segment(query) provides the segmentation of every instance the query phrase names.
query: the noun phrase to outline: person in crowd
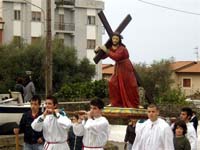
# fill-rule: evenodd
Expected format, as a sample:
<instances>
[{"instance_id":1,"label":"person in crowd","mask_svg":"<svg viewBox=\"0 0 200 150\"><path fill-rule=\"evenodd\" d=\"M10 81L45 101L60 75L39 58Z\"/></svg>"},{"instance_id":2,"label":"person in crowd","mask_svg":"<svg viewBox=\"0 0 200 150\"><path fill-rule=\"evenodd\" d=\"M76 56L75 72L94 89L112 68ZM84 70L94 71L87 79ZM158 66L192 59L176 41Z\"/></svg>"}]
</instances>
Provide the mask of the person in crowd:
<instances>
[{"instance_id":1,"label":"person in crowd","mask_svg":"<svg viewBox=\"0 0 200 150\"><path fill-rule=\"evenodd\" d=\"M38 132L33 130L31 126L32 122L40 115L42 114L41 109L40 111L41 100L39 96L38 95L34 95L31 99L31 103L30 101L31 106L31 110L27 112L24 113L20 121L19 128L14 128L14 132L15 134L24 133L24 150L42 150L43 148L44 140L43 136L42 131L40 131Z\"/></svg>"},{"instance_id":2,"label":"person in crowd","mask_svg":"<svg viewBox=\"0 0 200 150\"><path fill-rule=\"evenodd\" d=\"M45 110L43 114L41 115L36 119L35 119L31 125L34 130L39 132L42 131L43 131L43 135L45 140L44 148L42 149L47 150L69 150L69 147L67 142L68 136L68 131L72 124L71 125L71 121L66 115L62 110L62 112L57 108L58 104L58 102L56 98L52 96L47 96L46 100L45 101Z\"/></svg>"},{"instance_id":3,"label":"person in crowd","mask_svg":"<svg viewBox=\"0 0 200 150\"><path fill-rule=\"evenodd\" d=\"M105 58L108 57L112 59L116 62L115 65L114 73L111 78L109 82L109 97L111 104L111 106L118 107L138 108L139 106L139 101L138 86L135 73L135 70L129 58L129 54L127 49L125 45L122 42L122 37L119 33L115 32L114 32L111 39L111 46L112 47L108 48L104 46L100 46L94 50L97 51L101 49L106 53Z\"/></svg>"},{"instance_id":4,"label":"person in crowd","mask_svg":"<svg viewBox=\"0 0 200 150\"><path fill-rule=\"evenodd\" d=\"M29 76L27 76L25 77L25 81L24 96L24 100L25 102L29 102L31 98L36 92L35 93L35 88L34 84L31 80Z\"/></svg>"},{"instance_id":5,"label":"person in crowd","mask_svg":"<svg viewBox=\"0 0 200 150\"><path fill-rule=\"evenodd\" d=\"M90 102L90 111L86 112L87 121L84 124L80 118L79 120L79 124L74 124L73 127L74 132L76 136L83 136L83 150L103 150L103 148L107 142L109 134L109 125L108 120L104 117L102 115L102 109L104 108L104 104L102 100L98 98L94 99Z\"/></svg>"},{"instance_id":6,"label":"person in crowd","mask_svg":"<svg viewBox=\"0 0 200 150\"><path fill-rule=\"evenodd\" d=\"M174 125L177 120L177 118L175 117L171 117L170 120L170 125L173 130L174 126Z\"/></svg>"},{"instance_id":7,"label":"person in crowd","mask_svg":"<svg viewBox=\"0 0 200 150\"><path fill-rule=\"evenodd\" d=\"M159 114L159 110L157 105L153 104L150 104L147 109L148 120L147 120L143 123L136 123L136 137L132 147L132 150L174 150L173 137L173 133L168 123L166 123L163 119L159 118L158 119Z\"/></svg>"},{"instance_id":8,"label":"person in crowd","mask_svg":"<svg viewBox=\"0 0 200 150\"><path fill-rule=\"evenodd\" d=\"M23 100L24 102L24 89L25 91L23 84L23 78L19 77L16 79L16 83L14 89L15 91L20 92Z\"/></svg>"},{"instance_id":9,"label":"person in crowd","mask_svg":"<svg viewBox=\"0 0 200 150\"><path fill-rule=\"evenodd\" d=\"M190 122L189 121L191 120L192 114L192 109L188 107L185 107L181 109L180 118L182 120L186 123L187 127L187 131L186 136L188 139L190 143L191 149L192 150L197 150L197 137L193 124Z\"/></svg>"},{"instance_id":10,"label":"person in crowd","mask_svg":"<svg viewBox=\"0 0 200 150\"><path fill-rule=\"evenodd\" d=\"M186 124L183 120L179 120L175 122L174 125L173 131L174 135L174 146L175 150L191 150L190 142L189 141L185 136L185 135L187 132L187 128Z\"/></svg>"},{"instance_id":11,"label":"person in crowd","mask_svg":"<svg viewBox=\"0 0 200 150\"><path fill-rule=\"evenodd\" d=\"M136 119L132 118L131 118L129 123L126 129L125 140L124 138L125 146L126 147L128 147L124 149L131 150L132 148L132 146L135 139L136 134L135 131Z\"/></svg>"},{"instance_id":12,"label":"person in crowd","mask_svg":"<svg viewBox=\"0 0 200 150\"><path fill-rule=\"evenodd\" d=\"M192 122L196 132L197 133L198 122L198 118L197 118L195 110L194 112L193 110L192 115L190 122Z\"/></svg>"},{"instance_id":13,"label":"person in crowd","mask_svg":"<svg viewBox=\"0 0 200 150\"><path fill-rule=\"evenodd\" d=\"M74 134L73 127L70 127L68 135L68 141L70 149L71 150L82 150L82 144L83 146L82 142L83 136L77 136ZM78 123L79 115L75 114L76 115L72 116L72 120L71 118L73 124L77 124Z\"/></svg>"}]
</instances>

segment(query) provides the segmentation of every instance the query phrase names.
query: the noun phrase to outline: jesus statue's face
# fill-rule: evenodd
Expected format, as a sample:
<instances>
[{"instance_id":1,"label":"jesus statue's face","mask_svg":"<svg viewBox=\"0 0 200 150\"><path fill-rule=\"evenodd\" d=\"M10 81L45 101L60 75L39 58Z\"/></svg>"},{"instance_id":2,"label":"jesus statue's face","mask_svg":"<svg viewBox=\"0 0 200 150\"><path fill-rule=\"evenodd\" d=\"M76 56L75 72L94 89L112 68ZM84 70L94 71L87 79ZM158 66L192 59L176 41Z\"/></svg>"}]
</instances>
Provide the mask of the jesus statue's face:
<instances>
[{"instance_id":1,"label":"jesus statue's face","mask_svg":"<svg viewBox=\"0 0 200 150\"><path fill-rule=\"evenodd\" d=\"M113 37L112 35L112 43L114 46L118 46L119 44L119 39L120 41L119 36L114 35Z\"/></svg>"}]
</instances>

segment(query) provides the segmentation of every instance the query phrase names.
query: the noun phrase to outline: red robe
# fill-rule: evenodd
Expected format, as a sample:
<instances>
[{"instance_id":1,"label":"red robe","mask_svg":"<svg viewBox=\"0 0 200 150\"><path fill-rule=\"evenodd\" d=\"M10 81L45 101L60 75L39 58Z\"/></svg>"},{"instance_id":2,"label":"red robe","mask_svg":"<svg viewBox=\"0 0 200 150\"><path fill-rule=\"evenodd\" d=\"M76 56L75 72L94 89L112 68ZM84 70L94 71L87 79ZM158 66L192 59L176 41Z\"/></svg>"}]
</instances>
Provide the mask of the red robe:
<instances>
[{"instance_id":1,"label":"red robe","mask_svg":"<svg viewBox=\"0 0 200 150\"><path fill-rule=\"evenodd\" d=\"M114 50L111 48L107 56L114 60L116 62L115 66L115 70L109 82L109 95L111 103L112 106L117 107L124 107L133 108L131 107L137 108L139 104L138 86L137 83L134 72L134 68L130 60L129 59L129 54L127 49L123 46L119 46L118 48Z\"/></svg>"}]
</instances>

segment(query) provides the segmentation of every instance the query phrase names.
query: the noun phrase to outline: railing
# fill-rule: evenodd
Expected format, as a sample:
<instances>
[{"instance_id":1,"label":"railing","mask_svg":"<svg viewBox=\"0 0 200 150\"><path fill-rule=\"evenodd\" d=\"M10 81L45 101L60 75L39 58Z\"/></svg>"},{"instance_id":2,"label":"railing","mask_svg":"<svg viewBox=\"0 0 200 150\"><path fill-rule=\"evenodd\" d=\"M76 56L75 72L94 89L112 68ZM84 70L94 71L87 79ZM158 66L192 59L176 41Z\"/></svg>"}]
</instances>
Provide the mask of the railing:
<instances>
[{"instance_id":1,"label":"railing","mask_svg":"<svg viewBox=\"0 0 200 150\"><path fill-rule=\"evenodd\" d=\"M55 0L55 4L58 5L74 5L75 4L75 0Z\"/></svg>"},{"instance_id":2,"label":"railing","mask_svg":"<svg viewBox=\"0 0 200 150\"><path fill-rule=\"evenodd\" d=\"M55 30L68 31L74 31L75 30L75 26L74 23L63 23L55 22Z\"/></svg>"},{"instance_id":3,"label":"railing","mask_svg":"<svg viewBox=\"0 0 200 150\"><path fill-rule=\"evenodd\" d=\"M2 101L0 101L0 104L8 103L9 102L17 100L17 98L10 98Z\"/></svg>"}]
</instances>

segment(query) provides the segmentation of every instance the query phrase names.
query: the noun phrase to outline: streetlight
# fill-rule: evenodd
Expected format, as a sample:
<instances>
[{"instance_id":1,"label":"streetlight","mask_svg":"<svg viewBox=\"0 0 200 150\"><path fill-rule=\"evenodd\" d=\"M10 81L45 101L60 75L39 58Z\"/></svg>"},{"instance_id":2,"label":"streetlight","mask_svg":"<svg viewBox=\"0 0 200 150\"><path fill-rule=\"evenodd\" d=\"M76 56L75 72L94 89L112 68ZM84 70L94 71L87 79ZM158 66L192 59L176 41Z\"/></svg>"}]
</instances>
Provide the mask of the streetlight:
<instances>
[{"instance_id":1,"label":"streetlight","mask_svg":"<svg viewBox=\"0 0 200 150\"><path fill-rule=\"evenodd\" d=\"M40 21L42 22L44 27L44 32L45 30L45 21L44 23L45 20L45 13L44 9L43 9L40 7L34 4L27 0L22 0L25 2L35 7L40 9L42 13L42 15L44 19L44 21Z\"/></svg>"},{"instance_id":2,"label":"streetlight","mask_svg":"<svg viewBox=\"0 0 200 150\"><path fill-rule=\"evenodd\" d=\"M26 75L28 75L30 79L32 78L31 75L32 75L32 71L25 71Z\"/></svg>"}]
</instances>

